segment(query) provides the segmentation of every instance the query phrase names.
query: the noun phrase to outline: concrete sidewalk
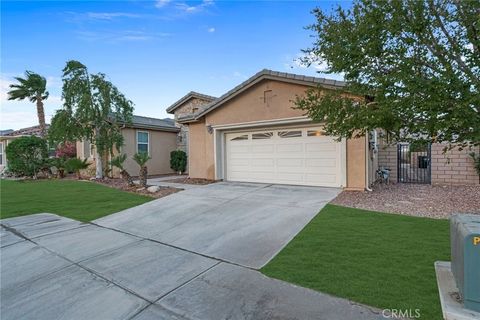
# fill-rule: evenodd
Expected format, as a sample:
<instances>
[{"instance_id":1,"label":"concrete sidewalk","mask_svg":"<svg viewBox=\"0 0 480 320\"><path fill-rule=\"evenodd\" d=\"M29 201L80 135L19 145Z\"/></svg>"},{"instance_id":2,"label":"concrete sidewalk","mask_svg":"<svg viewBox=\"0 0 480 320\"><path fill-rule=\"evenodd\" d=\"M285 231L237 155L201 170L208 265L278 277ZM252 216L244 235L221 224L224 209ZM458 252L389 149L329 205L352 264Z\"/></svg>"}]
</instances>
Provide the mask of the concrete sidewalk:
<instances>
[{"instance_id":1,"label":"concrete sidewalk","mask_svg":"<svg viewBox=\"0 0 480 320\"><path fill-rule=\"evenodd\" d=\"M51 214L38 214L23 217L1 220L1 304L0 315L2 319L225 319L310 319L341 320L381 319L380 313L376 310L337 298L266 277L254 270L160 243L153 240L92 224L86 224Z\"/></svg>"}]
</instances>

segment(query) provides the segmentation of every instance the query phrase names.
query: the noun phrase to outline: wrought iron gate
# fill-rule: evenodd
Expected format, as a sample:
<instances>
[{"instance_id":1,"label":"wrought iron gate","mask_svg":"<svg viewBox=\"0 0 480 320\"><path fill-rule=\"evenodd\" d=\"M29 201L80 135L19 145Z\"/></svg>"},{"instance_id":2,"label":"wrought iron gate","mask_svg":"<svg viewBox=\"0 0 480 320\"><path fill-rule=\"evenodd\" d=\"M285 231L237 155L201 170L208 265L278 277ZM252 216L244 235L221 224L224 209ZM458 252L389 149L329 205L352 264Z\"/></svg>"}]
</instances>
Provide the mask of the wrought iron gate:
<instances>
[{"instance_id":1,"label":"wrought iron gate","mask_svg":"<svg viewBox=\"0 0 480 320\"><path fill-rule=\"evenodd\" d=\"M397 162L398 182L405 183L410 183L431 184L431 144L416 145L405 143L400 143L397 147Z\"/></svg>"}]
</instances>

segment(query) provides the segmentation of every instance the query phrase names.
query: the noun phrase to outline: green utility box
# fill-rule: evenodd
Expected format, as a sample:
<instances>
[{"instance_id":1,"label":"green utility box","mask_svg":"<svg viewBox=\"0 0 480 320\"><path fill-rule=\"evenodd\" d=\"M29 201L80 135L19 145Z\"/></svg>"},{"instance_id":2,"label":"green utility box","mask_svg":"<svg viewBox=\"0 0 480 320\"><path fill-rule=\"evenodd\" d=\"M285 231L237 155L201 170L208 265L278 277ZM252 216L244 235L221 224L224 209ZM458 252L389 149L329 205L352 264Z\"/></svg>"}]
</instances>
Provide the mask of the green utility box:
<instances>
[{"instance_id":1,"label":"green utility box","mask_svg":"<svg viewBox=\"0 0 480 320\"><path fill-rule=\"evenodd\" d=\"M450 222L451 248L451 267L454 278L460 294L463 299L465 308L478 312L480 312L480 215L475 215L459 214L451 217Z\"/></svg>"}]
</instances>

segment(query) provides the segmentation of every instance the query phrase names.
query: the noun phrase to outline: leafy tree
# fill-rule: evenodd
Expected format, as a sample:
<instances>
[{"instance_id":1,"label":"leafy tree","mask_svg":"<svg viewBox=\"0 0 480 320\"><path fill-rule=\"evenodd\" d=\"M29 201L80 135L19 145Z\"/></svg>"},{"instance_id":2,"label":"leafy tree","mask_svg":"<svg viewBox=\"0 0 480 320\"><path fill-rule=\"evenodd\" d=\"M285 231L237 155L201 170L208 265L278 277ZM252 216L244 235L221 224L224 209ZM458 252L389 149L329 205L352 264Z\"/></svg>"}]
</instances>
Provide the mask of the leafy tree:
<instances>
[{"instance_id":1,"label":"leafy tree","mask_svg":"<svg viewBox=\"0 0 480 320\"><path fill-rule=\"evenodd\" d=\"M309 27L315 34L315 42L311 48L304 50L305 56L302 60L305 65L318 64L327 65L325 72L343 74L347 84L343 89L322 91L315 89L309 90L304 97L297 97L296 106L316 121L325 121L325 129L328 134L349 138L364 135L370 130L380 128L387 133L392 142L422 140L433 142L448 142L452 146L464 147L480 144L480 1L439 0L412 1L355 0L351 9L342 9L339 5L331 14L315 8L316 23Z\"/></svg>"},{"instance_id":2,"label":"leafy tree","mask_svg":"<svg viewBox=\"0 0 480 320\"><path fill-rule=\"evenodd\" d=\"M180 173L185 172L187 163L187 156L185 152L181 150L175 150L171 152L170 159L170 165L171 169L175 171Z\"/></svg>"},{"instance_id":3,"label":"leafy tree","mask_svg":"<svg viewBox=\"0 0 480 320\"><path fill-rule=\"evenodd\" d=\"M23 176L36 177L37 173L44 165L44 160L47 156L48 152L47 148L47 144L45 140L39 137L33 136L28 136L24 137L21 137L14 140L8 144L5 150L8 164L9 171L18 176Z\"/></svg>"},{"instance_id":4,"label":"leafy tree","mask_svg":"<svg viewBox=\"0 0 480 320\"><path fill-rule=\"evenodd\" d=\"M103 168L102 157L108 154L113 155L114 148L119 149L123 143L123 137L120 129L131 122L133 110L133 103L124 96L111 82L107 80L104 73L90 74L86 66L77 61L72 60L67 62L66 66L63 70L63 92L62 96L64 101L63 108L57 111L53 118L49 132L49 139L54 142L89 140L95 145L96 159L96 178L103 178Z\"/></svg>"},{"instance_id":5,"label":"leafy tree","mask_svg":"<svg viewBox=\"0 0 480 320\"><path fill-rule=\"evenodd\" d=\"M133 180L131 176L125 169L123 165L127 158L127 154L121 154L111 159L110 163L111 165L120 169L120 174L122 178L126 181L129 186L133 186L134 184Z\"/></svg>"},{"instance_id":6,"label":"leafy tree","mask_svg":"<svg viewBox=\"0 0 480 320\"><path fill-rule=\"evenodd\" d=\"M90 164L87 159L82 160L78 158L71 158L65 161L65 169L70 172L74 172L79 180L81 178L80 170L83 170L88 168Z\"/></svg>"},{"instance_id":7,"label":"leafy tree","mask_svg":"<svg viewBox=\"0 0 480 320\"><path fill-rule=\"evenodd\" d=\"M133 156L133 160L140 166L140 171L139 176L140 180L140 184L143 188L147 186L147 182L148 172L146 164L151 158L146 152L139 152L141 153L137 153Z\"/></svg>"},{"instance_id":8,"label":"leafy tree","mask_svg":"<svg viewBox=\"0 0 480 320\"><path fill-rule=\"evenodd\" d=\"M46 124L45 119L44 106L43 101L47 99L49 95L48 91L46 89L47 80L38 74L31 71L25 71L25 78L15 77L18 84L11 84L10 87L11 89L8 93L8 100L22 100L27 99L31 101L36 103L37 111L37 115L42 137L46 135Z\"/></svg>"}]
</instances>

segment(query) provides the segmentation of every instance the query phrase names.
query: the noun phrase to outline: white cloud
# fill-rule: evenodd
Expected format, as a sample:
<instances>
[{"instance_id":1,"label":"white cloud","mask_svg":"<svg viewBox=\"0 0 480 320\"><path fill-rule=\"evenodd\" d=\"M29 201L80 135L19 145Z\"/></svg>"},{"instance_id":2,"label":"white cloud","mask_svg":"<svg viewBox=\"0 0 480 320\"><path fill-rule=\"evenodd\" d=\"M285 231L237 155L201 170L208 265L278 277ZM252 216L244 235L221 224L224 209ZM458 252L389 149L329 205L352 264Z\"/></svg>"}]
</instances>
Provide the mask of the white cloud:
<instances>
[{"instance_id":1,"label":"white cloud","mask_svg":"<svg viewBox=\"0 0 480 320\"><path fill-rule=\"evenodd\" d=\"M172 1L168 0L157 0L155 4L155 7L160 8L161 8L167 5Z\"/></svg>"},{"instance_id":2,"label":"white cloud","mask_svg":"<svg viewBox=\"0 0 480 320\"><path fill-rule=\"evenodd\" d=\"M214 5L214 1L212 0L203 0L200 4L194 5L190 5L185 2L173 2L170 0L157 0L155 3L155 7L161 9L165 8L166 7L170 7L170 5L178 11L183 13L190 14L198 13L203 11L207 8Z\"/></svg>"},{"instance_id":3,"label":"white cloud","mask_svg":"<svg viewBox=\"0 0 480 320\"><path fill-rule=\"evenodd\" d=\"M212 33L216 31L217 30L213 27L210 27L210 29L209 27L207 31L210 33Z\"/></svg>"},{"instance_id":4,"label":"white cloud","mask_svg":"<svg viewBox=\"0 0 480 320\"><path fill-rule=\"evenodd\" d=\"M129 41L145 41L172 36L168 33L150 33L141 31L129 30L125 30L123 31L76 31L79 39L87 41L97 41L114 43L118 42Z\"/></svg>"},{"instance_id":5,"label":"white cloud","mask_svg":"<svg viewBox=\"0 0 480 320\"><path fill-rule=\"evenodd\" d=\"M138 14L137 14L122 12L87 12L86 14L87 18L99 20L112 20L116 18L139 18L142 16Z\"/></svg>"}]
</instances>

